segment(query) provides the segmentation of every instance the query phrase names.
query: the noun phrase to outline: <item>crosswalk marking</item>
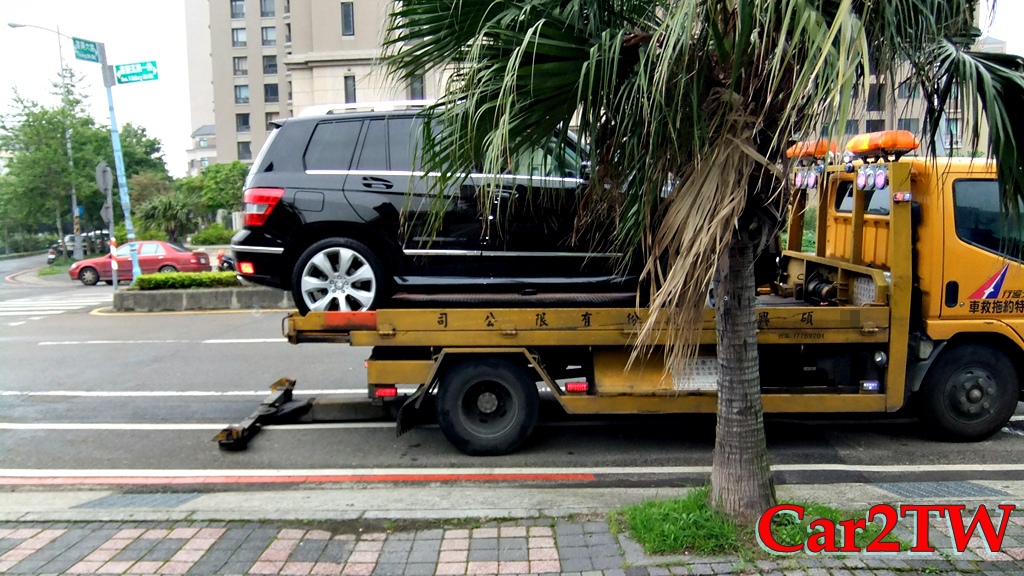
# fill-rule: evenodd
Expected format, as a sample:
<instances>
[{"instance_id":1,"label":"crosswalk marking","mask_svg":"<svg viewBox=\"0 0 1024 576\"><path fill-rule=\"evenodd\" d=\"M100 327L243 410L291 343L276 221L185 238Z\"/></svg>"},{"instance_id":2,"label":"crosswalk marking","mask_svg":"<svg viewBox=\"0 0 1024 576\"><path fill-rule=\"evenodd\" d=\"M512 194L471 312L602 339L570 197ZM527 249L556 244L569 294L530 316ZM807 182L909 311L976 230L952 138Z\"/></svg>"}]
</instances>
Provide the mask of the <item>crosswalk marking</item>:
<instances>
[{"instance_id":1,"label":"crosswalk marking","mask_svg":"<svg viewBox=\"0 0 1024 576\"><path fill-rule=\"evenodd\" d=\"M0 302L0 317L25 317L29 320L35 320L69 311L106 305L112 302L113 296L112 292L98 292L93 294L55 294L14 299ZM17 326L24 323L24 320L16 322L8 322L8 326Z\"/></svg>"}]
</instances>

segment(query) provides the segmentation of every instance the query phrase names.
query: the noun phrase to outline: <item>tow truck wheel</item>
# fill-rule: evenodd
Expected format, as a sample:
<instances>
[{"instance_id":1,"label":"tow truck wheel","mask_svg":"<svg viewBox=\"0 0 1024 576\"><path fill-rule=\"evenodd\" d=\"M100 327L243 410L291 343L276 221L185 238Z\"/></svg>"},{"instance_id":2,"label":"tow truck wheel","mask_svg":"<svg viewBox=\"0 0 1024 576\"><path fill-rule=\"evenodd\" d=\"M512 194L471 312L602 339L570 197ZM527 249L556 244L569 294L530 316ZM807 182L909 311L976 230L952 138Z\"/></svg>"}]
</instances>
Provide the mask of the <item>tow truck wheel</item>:
<instances>
[{"instance_id":1,"label":"tow truck wheel","mask_svg":"<svg viewBox=\"0 0 1024 576\"><path fill-rule=\"evenodd\" d=\"M920 416L940 436L954 440L973 441L986 439L1002 428L1015 411L1019 394L1019 378L1011 360L1002 352L994 347L976 344L968 344L945 350L932 366L921 389Z\"/></svg>"},{"instance_id":2,"label":"tow truck wheel","mask_svg":"<svg viewBox=\"0 0 1024 576\"><path fill-rule=\"evenodd\" d=\"M440 383L437 395L437 414L439 426L448 440L461 451L469 455L501 455L513 452L527 439L538 419L539 399L536 384L525 367L503 358L486 358L461 361L450 368Z\"/></svg>"}]
</instances>

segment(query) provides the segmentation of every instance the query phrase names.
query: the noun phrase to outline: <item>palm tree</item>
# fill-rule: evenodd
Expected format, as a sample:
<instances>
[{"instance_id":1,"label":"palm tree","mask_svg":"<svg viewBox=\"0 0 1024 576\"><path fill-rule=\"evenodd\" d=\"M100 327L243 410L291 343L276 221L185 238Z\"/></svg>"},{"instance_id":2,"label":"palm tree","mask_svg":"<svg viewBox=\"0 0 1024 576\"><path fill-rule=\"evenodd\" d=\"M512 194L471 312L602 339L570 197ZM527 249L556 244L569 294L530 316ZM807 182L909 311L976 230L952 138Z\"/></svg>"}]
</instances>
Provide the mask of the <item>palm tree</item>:
<instances>
[{"instance_id":1,"label":"palm tree","mask_svg":"<svg viewBox=\"0 0 1024 576\"><path fill-rule=\"evenodd\" d=\"M643 244L654 292L644 335L650 335L658 321L669 322L669 366L692 358L707 294L714 282L720 370L717 431L709 501L732 518L750 522L776 501L762 422L754 301L753 258L777 231L788 195L783 150L794 136L816 132L821 125L845 125L856 85L863 85L870 69L883 76L905 75L926 97L925 140L932 150L941 119L956 92L976 144L981 123L987 121L1006 206L1015 208L1024 188L1024 163L1012 129L1023 125L1024 81L1020 57L973 53L975 0L401 0L392 15L386 44L390 69L406 80L432 69L450 74L437 111L440 131L425 130L424 164L449 176L475 166L496 174L516 155L567 131L572 122L591 149L592 171L584 207L614 215L618 240L627 245Z\"/></svg>"}]
</instances>

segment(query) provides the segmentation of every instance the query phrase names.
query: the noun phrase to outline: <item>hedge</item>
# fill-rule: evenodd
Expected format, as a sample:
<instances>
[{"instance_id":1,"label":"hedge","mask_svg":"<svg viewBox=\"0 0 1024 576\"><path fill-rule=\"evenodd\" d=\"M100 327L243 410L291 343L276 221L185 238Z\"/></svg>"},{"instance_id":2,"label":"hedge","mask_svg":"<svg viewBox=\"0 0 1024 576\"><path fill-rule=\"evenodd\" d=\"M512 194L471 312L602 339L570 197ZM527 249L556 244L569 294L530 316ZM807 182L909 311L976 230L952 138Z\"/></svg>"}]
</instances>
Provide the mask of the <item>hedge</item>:
<instances>
[{"instance_id":1,"label":"hedge","mask_svg":"<svg viewBox=\"0 0 1024 576\"><path fill-rule=\"evenodd\" d=\"M236 231L227 229L222 225L215 222L205 229L197 232L190 237L190 240L193 245L220 245L229 244Z\"/></svg>"},{"instance_id":2,"label":"hedge","mask_svg":"<svg viewBox=\"0 0 1024 576\"><path fill-rule=\"evenodd\" d=\"M136 280L134 287L139 290L185 289L202 288L237 287L241 285L234 272L179 272L177 273L161 273L140 275Z\"/></svg>"}]
</instances>

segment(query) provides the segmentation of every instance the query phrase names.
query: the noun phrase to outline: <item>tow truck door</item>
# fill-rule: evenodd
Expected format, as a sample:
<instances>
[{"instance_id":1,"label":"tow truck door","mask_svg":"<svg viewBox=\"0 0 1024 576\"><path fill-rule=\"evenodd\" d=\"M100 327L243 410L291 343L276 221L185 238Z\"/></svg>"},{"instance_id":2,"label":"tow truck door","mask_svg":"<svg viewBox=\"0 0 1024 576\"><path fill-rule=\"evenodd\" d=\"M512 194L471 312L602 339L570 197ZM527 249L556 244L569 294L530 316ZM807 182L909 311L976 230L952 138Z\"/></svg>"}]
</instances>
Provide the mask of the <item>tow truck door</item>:
<instances>
[{"instance_id":1,"label":"tow truck door","mask_svg":"<svg viewBox=\"0 0 1024 576\"><path fill-rule=\"evenodd\" d=\"M944 319L1010 319L1024 315L1024 272L1018 259L1012 257L1021 248L1021 232L1008 226L1000 213L999 190L994 174L978 173L952 173L945 179L943 193L945 213L944 229L943 292L940 317Z\"/></svg>"}]
</instances>

